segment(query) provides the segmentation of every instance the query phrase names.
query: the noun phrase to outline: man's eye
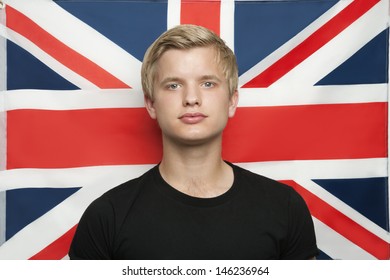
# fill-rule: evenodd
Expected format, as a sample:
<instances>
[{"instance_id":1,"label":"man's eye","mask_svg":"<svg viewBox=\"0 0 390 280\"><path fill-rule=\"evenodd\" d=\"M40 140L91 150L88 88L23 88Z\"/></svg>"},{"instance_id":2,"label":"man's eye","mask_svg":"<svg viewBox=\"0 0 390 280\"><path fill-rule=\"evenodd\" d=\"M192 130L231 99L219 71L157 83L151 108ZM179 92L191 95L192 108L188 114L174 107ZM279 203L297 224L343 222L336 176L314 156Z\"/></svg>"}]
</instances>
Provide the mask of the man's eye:
<instances>
[{"instance_id":1,"label":"man's eye","mask_svg":"<svg viewBox=\"0 0 390 280\"><path fill-rule=\"evenodd\" d=\"M212 82L205 82L203 85L208 88L215 86L214 85L214 83Z\"/></svg>"},{"instance_id":2,"label":"man's eye","mask_svg":"<svg viewBox=\"0 0 390 280\"><path fill-rule=\"evenodd\" d=\"M168 89L173 90L177 89L181 86L178 84L168 84L167 87Z\"/></svg>"}]
</instances>

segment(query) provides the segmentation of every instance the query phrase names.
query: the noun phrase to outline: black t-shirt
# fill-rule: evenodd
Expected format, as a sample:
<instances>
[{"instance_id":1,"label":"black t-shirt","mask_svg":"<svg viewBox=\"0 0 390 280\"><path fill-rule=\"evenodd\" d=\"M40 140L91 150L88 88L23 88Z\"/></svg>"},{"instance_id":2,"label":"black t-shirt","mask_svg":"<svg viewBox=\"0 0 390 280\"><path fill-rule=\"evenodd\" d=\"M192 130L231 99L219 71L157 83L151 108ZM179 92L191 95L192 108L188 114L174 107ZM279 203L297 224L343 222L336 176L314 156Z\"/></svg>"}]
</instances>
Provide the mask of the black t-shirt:
<instances>
[{"instance_id":1,"label":"black t-shirt","mask_svg":"<svg viewBox=\"0 0 390 280\"><path fill-rule=\"evenodd\" d=\"M87 208L80 221L70 249L69 255L71 259L247 259L308 259L318 254L312 219L304 201L292 188L229 163L234 169L234 183L228 191L216 198L196 198L179 192L164 181L159 172L158 165L140 177L129 181L109 191L96 200Z\"/></svg>"}]
</instances>

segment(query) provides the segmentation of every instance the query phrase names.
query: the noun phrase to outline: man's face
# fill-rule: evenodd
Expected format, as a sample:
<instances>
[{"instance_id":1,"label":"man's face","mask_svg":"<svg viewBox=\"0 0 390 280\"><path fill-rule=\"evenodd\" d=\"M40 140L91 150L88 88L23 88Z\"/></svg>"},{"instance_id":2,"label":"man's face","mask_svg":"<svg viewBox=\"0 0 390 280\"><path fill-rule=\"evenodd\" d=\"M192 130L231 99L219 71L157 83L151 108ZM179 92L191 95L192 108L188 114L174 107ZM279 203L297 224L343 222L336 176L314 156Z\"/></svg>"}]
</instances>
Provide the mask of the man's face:
<instances>
[{"instance_id":1,"label":"man's face","mask_svg":"<svg viewBox=\"0 0 390 280\"><path fill-rule=\"evenodd\" d=\"M152 118L157 120L161 128L164 139L166 140L184 144L193 144L206 143L211 140L216 139L220 139L222 132L226 125L228 118L233 116L236 109L238 98L238 94L236 91L231 98L229 94L228 84L222 71L215 58L215 50L211 47L200 47L187 50L167 50L158 61L155 69L154 94L154 100L145 99L145 103L149 113Z\"/></svg>"}]
</instances>

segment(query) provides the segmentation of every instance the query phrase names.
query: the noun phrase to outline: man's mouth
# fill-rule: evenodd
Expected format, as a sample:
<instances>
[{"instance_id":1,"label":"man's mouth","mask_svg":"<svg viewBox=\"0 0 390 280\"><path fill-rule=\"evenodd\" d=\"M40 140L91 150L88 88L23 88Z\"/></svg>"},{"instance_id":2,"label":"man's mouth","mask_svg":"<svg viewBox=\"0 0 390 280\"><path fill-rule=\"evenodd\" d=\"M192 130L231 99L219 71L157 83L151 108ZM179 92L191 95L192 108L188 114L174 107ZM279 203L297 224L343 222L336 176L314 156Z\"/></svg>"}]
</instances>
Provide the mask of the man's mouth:
<instances>
[{"instance_id":1,"label":"man's mouth","mask_svg":"<svg viewBox=\"0 0 390 280\"><path fill-rule=\"evenodd\" d=\"M194 113L186 113L179 117L179 119L183 122L187 124L196 124L200 122L206 118L206 117L208 117L203 114L198 112Z\"/></svg>"}]
</instances>

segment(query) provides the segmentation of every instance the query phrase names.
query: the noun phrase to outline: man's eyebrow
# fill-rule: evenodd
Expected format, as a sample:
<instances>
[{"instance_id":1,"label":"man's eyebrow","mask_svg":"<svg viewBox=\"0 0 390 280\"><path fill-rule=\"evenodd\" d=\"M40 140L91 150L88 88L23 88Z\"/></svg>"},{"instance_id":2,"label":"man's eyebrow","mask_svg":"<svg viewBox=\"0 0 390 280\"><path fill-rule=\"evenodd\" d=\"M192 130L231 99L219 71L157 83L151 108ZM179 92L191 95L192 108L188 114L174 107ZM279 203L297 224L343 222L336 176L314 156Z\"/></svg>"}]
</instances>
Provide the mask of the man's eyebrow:
<instances>
[{"instance_id":1,"label":"man's eyebrow","mask_svg":"<svg viewBox=\"0 0 390 280\"><path fill-rule=\"evenodd\" d=\"M165 84L171 82L180 82L181 80L180 78L176 77L167 77L165 78L161 81L158 83L162 85L163 84Z\"/></svg>"},{"instance_id":2,"label":"man's eyebrow","mask_svg":"<svg viewBox=\"0 0 390 280\"><path fill-rule=\"evenodd\" d=\"M200 80L215 80L219 82L223 81L218 77L219 76L214 75L205 75L201 77Z\"/></svg>"}]
</instances>

